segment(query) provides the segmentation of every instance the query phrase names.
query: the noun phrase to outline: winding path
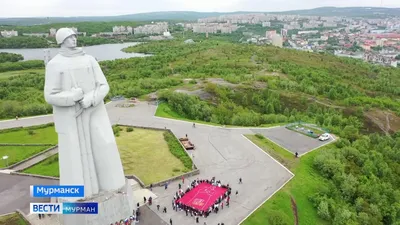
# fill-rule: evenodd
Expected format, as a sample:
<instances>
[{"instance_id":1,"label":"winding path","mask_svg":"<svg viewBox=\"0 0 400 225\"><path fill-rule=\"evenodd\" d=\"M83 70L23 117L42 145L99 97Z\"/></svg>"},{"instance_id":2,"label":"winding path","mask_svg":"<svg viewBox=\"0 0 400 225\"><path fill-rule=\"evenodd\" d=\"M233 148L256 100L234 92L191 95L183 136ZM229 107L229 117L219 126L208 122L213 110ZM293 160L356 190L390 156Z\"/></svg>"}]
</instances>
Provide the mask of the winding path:
<instances>
[{"instance_id":1,"label":"winding path","mask_svg":"<svg viewBox=\"0 0 400 225\"><path fill-rule=\"evenodd\" d=\"M122 108L114 107L117 102L110 102L107 106L110 119L113 124L119 124L171 129L176 136L182 137L187 134L191 141L196 145L196 149L193 153L195 162L201 172L199 178L210 178L214 176L223 183L229 183L232 187L234 192L238 190L239 196L232 196L230 208L224 208L219 214L213 214L206 219L201 218L200 223L215 224L223 222L230 225L239 224L249 215L289 181L294 175L279 163L244 137L243 134L254 134L250 128L225 128L206 125L196 124L196 128L192 128L192 123L188 122L155 117L156 106L141 103L131 108ZM165 222L172 218L175 224L190 225L194 223L193 218L185 216L185 213L172 211L171 204L173 193L177 192L178 182L172 182L167 190L162 187L153 188L153 192L158 196L151 209L156 211L155 206L159 204L168 208L168 214L157 213ZM29 126L52 122L52 115L5 121L0 121L0 129L23 126ZM243 184L237 184L240 176L243 180Z\"/></svg>"}]
</instances>

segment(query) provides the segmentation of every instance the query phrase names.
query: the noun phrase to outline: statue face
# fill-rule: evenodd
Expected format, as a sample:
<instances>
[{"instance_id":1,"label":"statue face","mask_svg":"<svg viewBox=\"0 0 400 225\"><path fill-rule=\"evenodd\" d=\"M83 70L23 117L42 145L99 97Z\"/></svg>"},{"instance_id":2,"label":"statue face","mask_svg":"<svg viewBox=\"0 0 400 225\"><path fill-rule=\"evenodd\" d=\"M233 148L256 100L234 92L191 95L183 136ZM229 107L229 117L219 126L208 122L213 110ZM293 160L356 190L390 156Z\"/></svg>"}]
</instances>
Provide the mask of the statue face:
<instances>
[{"instance_id":1,"label":"statue face","mask_svg":"<svg viewBox=\"0 0 400 225\"><path fill-rule=\"evenodd\" d=\"M77 39L76 35L72 35L68 37L64 40L63 45L68 48L73 48L77 47Z\"/></svg>"}]
</instances>

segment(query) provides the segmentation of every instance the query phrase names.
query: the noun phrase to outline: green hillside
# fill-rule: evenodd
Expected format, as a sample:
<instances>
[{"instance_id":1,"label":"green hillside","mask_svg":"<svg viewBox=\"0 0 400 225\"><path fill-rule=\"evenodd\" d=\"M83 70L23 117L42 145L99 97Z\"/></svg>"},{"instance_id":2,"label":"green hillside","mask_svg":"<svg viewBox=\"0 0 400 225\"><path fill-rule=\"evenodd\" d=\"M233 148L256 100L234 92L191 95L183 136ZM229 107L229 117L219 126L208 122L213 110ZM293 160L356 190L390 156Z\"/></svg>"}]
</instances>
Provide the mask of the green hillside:
<instances>
[{"instance_id":1,"label":"green hillside","mask_svg":"<svg viewBox=\"0 0 400 225\"><path fill-rule=\"evenodd\" d=\"M152 53L152 57L104 61L100 63L110 85L110 92L107 98L118 95L146 98L147 94L156 92L163 104L164 113L177 118L225 125L244 126L266 126L279 123L285 124L300 121L316 124L329 130L339 138L338 142L304 157L292 168L297 177L255 213L245 224L293 224L289 199L294 198L298 207L300 224L309 225L316 221L337 225L354 224L388 225L400 222L400 131L400 69L379 66L348 58L339 58L328 54L304 52L273 47L231 43L232 39L225 36L212 36L208 39L198 36L190 36L196 42L188 45L182 40L151 42L127 48L126 52ZM43 101L44 72L41 68L0 73L0 119L50 113L52 108ZM262 139L261 144L273 151L276 147ZM294 158L282 155L283 160Z\"/></svg>"}]
</instances>

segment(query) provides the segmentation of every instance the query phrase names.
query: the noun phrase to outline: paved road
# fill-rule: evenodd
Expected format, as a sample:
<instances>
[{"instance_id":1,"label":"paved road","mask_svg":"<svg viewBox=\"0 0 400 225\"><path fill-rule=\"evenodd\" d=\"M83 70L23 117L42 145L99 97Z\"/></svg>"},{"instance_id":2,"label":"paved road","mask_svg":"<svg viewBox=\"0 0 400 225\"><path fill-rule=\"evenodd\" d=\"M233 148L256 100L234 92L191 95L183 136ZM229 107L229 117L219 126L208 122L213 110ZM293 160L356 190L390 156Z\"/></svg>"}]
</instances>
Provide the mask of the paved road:
<instances>
[{"instance_id":1,"label":"paved road","mask_svg":"<svg viewBox=\"0 0 400 225\"><path fill-rule=\"evenodd\" d=\"M3 214L13 212L17 209L21 210L25 213L29 213L29 206L30 202L49 202L49 198L36 198L34 199L30 197L30 185L54 185L58 184L58 180L43 179L24 176L13 175L5 174L0 173L0 215Z\"/></svg>"},{"instance_id":2,"label":"paved road","mask_svg":"<svg viewBox=\"0 0 400 225\"><path fill-rule=\"evenodd\" d=\"M317 139L309 137L303 134L296 132L290 130L284 127L275 127L270 129L259 129L255 128L251 130L255 133L259 133L263 135L275 143L279 145L289 151L293 153L298 152L300 156L303 155L311 150L315 149L328 144L335 140L331 138L330 140L322 142Z\"/></svg>"},{"instance_id":3,"label":"paved road","mask_svg":"<svg viewBox=\"0 0 400 225\"><path fill-rule=\"evenodd\" d=\"M153 116L156 110L155 106L143 103L131 108L118 108L113 106L117 103L113 102L107 105L110 119L113 124L120 124L141 126L162 128L166 127L172 130L175 135L179 137L183 137L187 134L191 141L196 145L196 149L193 153L195 162L202 173L197 177L204 178L210 178L214 176L219 179L224 183L229 183L232 187L234 191L239 190L239 196L232 198L231 207L218 214L213 214L207 218L207 224L216 224L222 222L228 225L238 224L266 199L272 195L288 181L293 176L287 169L283 167L249 141L242 136L242 134L253 134L252 130L248 129L222 128L197 124L196 128L192 128L192 123L155 117ZM171 217L176 224L183 225L193 225L193 220L185 216L184 212L172 212L171 203L173 194L177 189L179 183L175 182L170 184L170 188L166 191L162 188L154 188L153 190L158 197L155 202L163 206L168 206L168 214L156 213L167 222ZM0 127L29 126L36 124L51 122L53 118L50 116L39 117L40 122L36 122L37 118L0 122ZM243 184L237 184L240 176L243 180ZM200 223L205 223L203 218Z\"/></svg>"}]
</instances>

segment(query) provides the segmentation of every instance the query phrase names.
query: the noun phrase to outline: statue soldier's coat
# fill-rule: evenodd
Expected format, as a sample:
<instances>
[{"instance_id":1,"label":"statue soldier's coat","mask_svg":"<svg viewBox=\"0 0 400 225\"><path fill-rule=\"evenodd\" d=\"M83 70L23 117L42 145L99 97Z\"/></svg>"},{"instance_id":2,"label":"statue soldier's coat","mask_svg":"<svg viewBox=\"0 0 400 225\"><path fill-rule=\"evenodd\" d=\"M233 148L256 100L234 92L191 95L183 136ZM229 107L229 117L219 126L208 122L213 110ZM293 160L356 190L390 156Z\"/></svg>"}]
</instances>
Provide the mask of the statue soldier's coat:
<instances>
[{"instance_id":1,"label":"statue soldier's coat","mask_svg":"<svg viewBox=\"0 0 400 225\"><path fill-rule=\"evenodd\" d=\"M61 28L56 35L57 42L61 45L60 53L46 64L45 86L44 91L46 101L53 106L53 114L56 130L58 134L58 139L60 174L60 185L85 185L85 198L93 196L102 191L115 191L126 185L121 160L103 99L109 91L109 86L99 65L95 58L84 53L82 49L76 47L76 35L71 29Z\"/></svg>"}]
</instances>

